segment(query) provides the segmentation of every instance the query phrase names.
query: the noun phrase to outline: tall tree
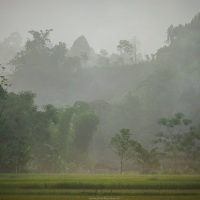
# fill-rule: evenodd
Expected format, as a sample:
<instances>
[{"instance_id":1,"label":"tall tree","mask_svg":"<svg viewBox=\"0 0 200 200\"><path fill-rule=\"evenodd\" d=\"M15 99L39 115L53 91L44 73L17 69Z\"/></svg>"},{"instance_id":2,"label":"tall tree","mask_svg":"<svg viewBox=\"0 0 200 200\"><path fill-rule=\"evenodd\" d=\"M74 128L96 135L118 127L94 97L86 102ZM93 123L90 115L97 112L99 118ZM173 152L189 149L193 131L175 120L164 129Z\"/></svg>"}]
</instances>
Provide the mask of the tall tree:
<instances>
[{"instance_id":1,"label":"tall tree","mask_svg":"<svg viewBox=\"0 0 200 200\"><path fill-rule=\"evenodd\" d=\"M33 104L33 100L34 94L27 92L22 92L24 93L16 94L12 93L8 93L6 101L6 107L4 111L3 116L0 120L1 125L0 128L0 148L1 170L6 172L21 172L25 170L28 162L30 159L30 155L31 151L30 147L29 140L31 133L31 122L33 114L36 110L36 108Z\"/></svg>"},{"instance_id":2,"label":"tall tree","mask_svg":"<svg viewBox=\"0 0 200 200\"><path fill-rule=\"evenodd\" d=\"M127 40L120 40L119 42L119 46L118 44L117 48L120 53L122 60L122 66L124 65L125 59L125 54L132 54L133 50L133 45Z\"/></svg>"},{"instance_id":3,"label":"tall tree","mask_svg":"<svg viewBox=\"0 0 200 200\"><path fill-rule=\"evenodd\" d=\"M4 75L3 73L5 69L5 67L0 64L1 69L0 76L0 119L5 108L6 100L7 93L6 89L9 85L8 86L7 80Z\"/></svg>"},{"instance_id":4,"label":"tall tree","mask_svg":"<svg viewBox=\"0 0 200 200\"><path fill-rule=\"evenodd\" d=\"M121 175L123 171L123 163L124 159L125 159L129 156L130 146L131 138L131 134L129 129L121 129L115 136L111 138L111 145L114 151L118 156L120 160L120 171Z\"/></svg>"},{"instance_id":5,"label":"tall tree","mask_svg":"<svg viewBox=\"0 0 200 200\"><path fill-rule=\"evenodd\" d=\"M135 35L130 41L130 43L132 47L132 51L131 52L132 54L131 59L134 64L137 64L139 59L139 55L138 51L139 53L139 48L141 44L139 40ZM134 63L133 61L134 58Z\"/></svg>"},{"instance_id":6,"label":"tall tree","mask_svg":"<svg viewBox=\"0 0 200 200\"><path fill-rule=\"evenodd\" d=\"M99 122L99 120L97 116L93 113L89 112L83 112L79 114L74 116L73 121L73 133L74 131L72 148L73 150L73 155L74 155L76 159L81 159L82 161L81 156L83 159L84 154L86 154L90 143L91 142L95 131Z\"/></svg>"}]
</instances>

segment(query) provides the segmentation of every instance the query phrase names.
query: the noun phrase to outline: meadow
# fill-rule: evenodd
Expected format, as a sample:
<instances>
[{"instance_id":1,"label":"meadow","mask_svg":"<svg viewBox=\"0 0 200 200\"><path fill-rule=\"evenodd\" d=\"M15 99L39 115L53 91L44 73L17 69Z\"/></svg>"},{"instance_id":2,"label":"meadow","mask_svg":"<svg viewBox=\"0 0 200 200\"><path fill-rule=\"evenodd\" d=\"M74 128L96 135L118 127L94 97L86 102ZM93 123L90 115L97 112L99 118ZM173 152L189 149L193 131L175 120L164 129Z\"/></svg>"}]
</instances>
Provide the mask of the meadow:
<instances>
[{"instance_id":1,"label":"meadow","mask_svg":"<svg viewBox=\"0 0 200 200\"><path fill-rule=\"evenodd\" d=\"M92 174L0 174L0 199L4 200L21 200L25 199L36 200L51 200L56 199L62 200L66 199L83 200L123 200L127 199L147 200L155 199L156 200L195 200L200 199L200 175L165 175L157 174L153 175L125 174L121 175L113 174L100 175Z\"/></svg>"}]
</instances>

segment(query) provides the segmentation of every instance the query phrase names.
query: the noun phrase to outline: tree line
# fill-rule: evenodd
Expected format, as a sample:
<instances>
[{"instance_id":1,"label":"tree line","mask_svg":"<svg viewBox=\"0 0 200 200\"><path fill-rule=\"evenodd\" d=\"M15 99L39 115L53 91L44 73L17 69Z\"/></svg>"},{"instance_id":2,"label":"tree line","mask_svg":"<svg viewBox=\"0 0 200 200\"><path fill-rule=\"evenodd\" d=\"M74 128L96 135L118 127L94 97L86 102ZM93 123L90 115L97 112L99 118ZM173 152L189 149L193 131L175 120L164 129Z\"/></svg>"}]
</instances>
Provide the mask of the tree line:
<instances>
[{"instance_id":1,"label":"tree line","mask_svg":"<svg viewBox=\"0 0 200 200\"><path fill-rule=\"evenodd\" d=\"M141 172L145 173L149 173L158 171L161 169L157 169L161 166L160 159L172 153L172 158L174 161L174 165L173 169L176 173L177 167L178 155L182 153L185 160L184 166L180 167L196 170L198 170L200 166L200 130L195 127L191 125L192 121L184 118L184 113L177 113L171 118L162 118L158 120L158 124L162 127L160 132L156 136L153 143L151 148L149 149L144 148L142 144L137 141L132 139L132 135L129 129L121 129L116 135L111 138L111 145L113 149L118 156L120 160L120 174L123 170L123 163L125 159L132 160L132 161L136 160L141 166Z\"/></svg>"},{"instance_id":2,"label":"tree line","mask_svg":"<svg viewBox=\"0 0 200 200\"><path fill-rule=\"evenodd\" d=\"M89 105L84 102L75 102L73 106L68 106L64 108L57 108L49 104L39 108L34 102L35 94L29 91L17 93L7 92L7 88L9 85L5 82L6 78L1 74L0 97L0 159L0 172L23 172L30 170L41 172L60 172L68 167L68 163L84 163L85 158L87 160L88 146L92 139L95 131L99 122L98 117L89 109Z\"/></svg>"}]
</instances>

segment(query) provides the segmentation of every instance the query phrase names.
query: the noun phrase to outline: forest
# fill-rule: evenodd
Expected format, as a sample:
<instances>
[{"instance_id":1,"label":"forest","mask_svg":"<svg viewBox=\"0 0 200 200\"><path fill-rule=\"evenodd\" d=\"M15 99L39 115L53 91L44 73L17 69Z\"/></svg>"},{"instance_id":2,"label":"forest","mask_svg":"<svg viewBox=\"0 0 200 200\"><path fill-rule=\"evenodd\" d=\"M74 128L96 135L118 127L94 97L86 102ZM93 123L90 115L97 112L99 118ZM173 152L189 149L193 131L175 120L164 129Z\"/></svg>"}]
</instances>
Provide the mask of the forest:
<instances>
[{"instance_id":1,"label":"forest","mask_svg":"<svg viewBox=\"0 0 200 200\"><path fill-rule=\"evenodd\" d=\"M118 53L109 55L105 49L101 49L99 53L95 53L84 36L80 36L69 49L63 41L53 46L50 39L53 29L41 30L30 30L28 39L23 47L21 43L20 33L14 32L0 43L0 173L121 173L125 172L154 173L200 173L200 167L200 55L200 12L194 16L190 23L176 26L171 25L167 30L166 39L166 45L159 49L155 54L147 55L141 55L139 48L139 42L136 37L131 41L122 38L116 46Z\"/></svg>"}]
</instances>

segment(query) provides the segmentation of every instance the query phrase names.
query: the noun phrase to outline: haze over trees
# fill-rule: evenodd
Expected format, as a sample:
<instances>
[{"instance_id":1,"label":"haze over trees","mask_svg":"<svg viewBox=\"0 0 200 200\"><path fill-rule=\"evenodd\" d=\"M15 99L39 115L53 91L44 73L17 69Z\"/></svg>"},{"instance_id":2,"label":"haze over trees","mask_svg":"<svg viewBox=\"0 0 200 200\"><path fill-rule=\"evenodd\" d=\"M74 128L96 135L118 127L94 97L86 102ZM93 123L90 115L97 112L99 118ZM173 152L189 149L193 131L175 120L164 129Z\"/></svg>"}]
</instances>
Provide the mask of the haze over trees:
<instances>
[{"instance_id":1,"label":"haze over trees","mask_svg":"<svg viewBox=\"0 0 200 200\"><path fill-rule=\"evenodd\" d=\"M148 173L161 170L176 169L188 169L193 172L199 172L200 162L199 152L200 148L200 81L199 77L200 73L200 14L198 13L188 24L175 26L171 25L167 30L166 45L158 50L155 55L146 55L146 59L137 59L138 49L137 42L133 43L123 37L116 46L120 53L111 55L103 48L97 55L84 36L79 37L70 49L63 41L55 45L49 40L52 29L41 31L34 30L29 31L30 37L22 48L19 33L14 33L6 39L0 43L1 78L0 91L0 172L23 172L27 171L36 172L69 172L95 170L96 165L102 166L109 171L110 165L115 166L121 171L142 171ZM111 146L116 150L116 154L112 151ZM5 66L5 62L9 62L9 66Z\"/></svg>"}]
</instances>

